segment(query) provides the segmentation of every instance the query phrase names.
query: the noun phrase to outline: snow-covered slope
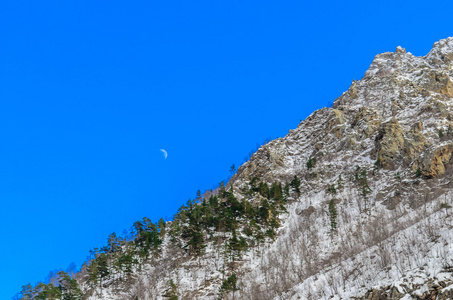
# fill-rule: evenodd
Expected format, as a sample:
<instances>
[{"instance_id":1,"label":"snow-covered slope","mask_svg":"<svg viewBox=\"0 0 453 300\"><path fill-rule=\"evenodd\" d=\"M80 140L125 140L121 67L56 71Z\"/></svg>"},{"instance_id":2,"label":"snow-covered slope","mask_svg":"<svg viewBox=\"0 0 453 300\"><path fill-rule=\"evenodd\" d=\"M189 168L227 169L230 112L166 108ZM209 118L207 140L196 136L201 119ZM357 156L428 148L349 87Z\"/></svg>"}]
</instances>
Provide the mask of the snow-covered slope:
<instances>
[{"instance_id":1,"label":"snow-covered slope","mask_svg":"<svg viewBox=\"0 0 453 300\"><path fill-rule=\"evenodd\" d=\"M283 138L276 139L263 146L240 168L227 185L240 200L257 201L244 193L252 179L257 177L270 184L276 181L288 184L296 174L301 182L299 196L291 198L287 205L287 213L283 214L277 238L251 248L237 261L227 261L222 250L209 242L203 255L196 257L173 245L168 236L164 239L161 254L152 258L126 282L118 285L106 283L92 290L81 278L83 290L90 291L90 299L162 299L171 278L177 288L178 299L218 299L220 286L232 269L237 275L239 290L223 294L224 299L408 299L428 298L437 295L438 299L453 299L453 211L452 207L453 184L452 180L453 126L453 37L435 43L433 48L425 57L416 57L399 46L395 51L377 55L362 80L353 82L349 89L335 101L333 107L317 110ZM336 211L336 217L332 215L332 205Z\"/></svg>"}]
</instances>

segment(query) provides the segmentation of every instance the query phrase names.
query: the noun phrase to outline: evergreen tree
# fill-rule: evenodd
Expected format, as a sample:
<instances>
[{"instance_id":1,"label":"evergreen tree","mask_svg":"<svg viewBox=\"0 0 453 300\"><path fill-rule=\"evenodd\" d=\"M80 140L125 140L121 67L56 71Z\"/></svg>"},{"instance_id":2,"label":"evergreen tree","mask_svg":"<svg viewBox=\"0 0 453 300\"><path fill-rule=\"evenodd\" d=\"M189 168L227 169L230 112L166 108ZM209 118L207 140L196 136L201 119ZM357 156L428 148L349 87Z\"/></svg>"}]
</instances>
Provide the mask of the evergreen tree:
<instances>
[{"instance_id":1,"label":"evergreen tree","mask_svg":"<svg viewBox=\"0 0 453 300\"><path fill-rule=\"evenodd\" d=\"M340 173L337 181L337 186L340 191L343 187L343 180L341 176L341 175Z\"/></svg>"},{"instance_id":2,"label":"evergreen tree","mask_svg":"<svg viewBox=\"0 0 453 300\"><path fill-rule=\"evenodd\" d=\"M300 183L301 183L296 174L293 179L290 183L290 186L294 189L298 196L300 196Z\"/></svg>"},{"instance_id":3,"label":"evergreen tree","mask_svg":"<svg viewBox=\"0 0 453 300\"><path fill-rule=\"evenodd\" d=\"M232 291L233 292L239 290L237 283L237 277L235 273L233 273L225 280L223 282L219 290L220 298L224 298L223 297L224 294Z\"/></svg>"},{"instance_id":4,"label":"evergreen tree","mask_svg":"<svg viewBox=\"0 0 453 300\"><path fill-rule=\"evenodd\" d=\"M269 188L267 184L267 183L264 182L260 182L259 187L259 191L260 195L266 198L269 198Z\"/></svg>"},{"instance_id":5,"label":"evergreen tree","mask_svg":"<svg viewBox=\"0 0 453 300\"><path fill-rule=\"evenodd\" d=\"M70 277L66 272L62 271L58 272L59 277L58 281L59 285L59 289L61 290L62 296L61 300L82 300L82 293L78 285L77 281L73 278Z\"/></svg>"},{"instance_id":6,"label":"evergreen tree","mask_svg":"<svg viewBox=\"0 0 453 300\"><path fill-rule=\"evenodd\" d=\"M35 288L35 294L38 294L32 299L43 300L53 300L60 299L62 296L61 287L57 287L52 284L53 283L45 284L41 282Z\"/></svg>"},{"instance_id":7,"label":"evergreen tree","mask_svg":"<svg viewBox=\"0 0 453 300\"><path fill-rule=\"evenodd\" d=\"M97 263L97 271L99 279L102 280L108 277L106 276L109 276L110 272L110 271L108 263L108 255L105 253L100 253L96 259Z\"/></svg>"},{"instance_id":8,"label":"evergreen tree","mask_svg":"<svg viewBox=\"0 0 453 300\"><path fill-rule=\"evenodd\" d=\"M360 192L361 196L365 198L367 197L367 195L371 193L371 189L368 184L367 175L367 173L365 169L363 169L358 179L359 180Z\"/></svg>"},{"instance_id":9,"label":"evergreen tree","mask_svg":"<svg viewBox=\"0 0 453 300\"><path fill-rule=\"evenodd\" d=\"M199 256L203 253L203 249L206 247L204 239L203 234L200 230L196 225L190 225L183 230L183 234L182 237L189 240L188 241L186 247L190 248L189 249L189 252L193 255Z\"/></svg>"},{"instance_id":10,"label":"evergreen tree","mask_svg":"<svg viewBox=\"0 0 453 300\"><path fill-rule=\"evenodd\" d=\"M335 201L332 199L329 203L328 216L329 214L330 220L331 232L335 232L337 228L336 217L337 219L337 213Z\"/></svg>"},{"instance_id":11,"label":"evergreen tree","mask_svg":"<svg viewBox=\"0 0 453 300\"><path fill-rule=\"evenodd\" d=\"M22 289L20 293L18 294L20 295L20 299L26 300L35 298L34 297L34 290L32 285L31 284L27 284L27 285L22 286Z\"/></svg>"},{"instance_id":12,"label":"evergreen tree","mask_svg":"<svg viewBox=\"0 0 453 300\"><path fill-rule=\"evenodd\" d=\"M159 235L161 239L164 239L166 231L166 222L162 219L164 218L160 218L158 222L158 225Z\"/></svg>"},{"instance_id":13,"label":"evergreen tree","mask_svg":"<svg viewBox=\"0 0 453 300\"><path fill-rule=\"evenodd\" d=\"M230 168L230 172L232 176L233 175L236 173L236 168L234 163Z\"/></svg>"},{"instance_id":14,"label":"evergreen tree","mask_svg":"<svg viewBox=\"0 0 453 300\"><path fill-rule=\"evenodd\" d=\"M88 277L88 281L92 286L96 286L98 284L99 278L98 268L98 264L96 259L91 259L93 260L89 261L87 269Z\"/></svg>"},{"instance_id":15,"label":"evergreen tree","mask_svg":"<svg viewBox=\"0 0 453 300\"><path fill-rule=\"evenodd\" d=\"M417 168L416 172L416 176L417 178L421 177L422 173L420 169L421 168Z\"/></svg>"},{"instance_id":16,"label":"evergreen tree","mask_svg":"<svg viewBox=\"0 0 453 300\"><path fill-rule=\"evenodd\" d=\"M109 253L113 253L117 251L119 247L119 240L115 232L113 232L113 233L109 235L107 242L107 248Z\"/></svg>"},{"instance_id":17,"label":"evergreen tree","mask_svg":"<svg viewBox=\"0 0 453 300\"><path fill-rule=\"evenodd\" d=\"M237 238L236 230L233 230L233 234L229 241L229 251L231 255L231 258L234 263L235 259L235 258L239 257L242 249L241 241Z\"/></svg>"},{"instance_id":18,"label":"evergreen tree","mask_svg":"<svg viewBox=\"0 0 453 300\"><path fill-rule=\"evenodd\" d=\"M168 287L169 286L165 292L162 296L166 298L169 298L169 300L178 300L177 291L177 287L172 279L170 279L168 283Z\"/></svg>"},{"instance_id":19,"label":"evergreen tree","mask_svg":"<svg viewBox=\"0 0 453 300\"><path fill-rule=\"evenodd\" d=\"M284 201L286 202L290 196L290 185L287 183L285 183L284 192Z\"/></svg>"},{"instance_id":20,"label":"evergreen tree","mask_svg":"<svg viewBox=\"0 0 453 300\"><path fill-rule=\"evenodd\" d=\"M309 169L314 168L316 163L316 158L314 158L310 156L306 164L308 170Z\"/></svg>"},{"instance_id":21,"label":"evergreen tree","mask_svg":"<svg viewBox=\"0 0 453 300\"><path fill-rule=\"evenodd\" d=\"M195 201L196 203L200 203L202 201L202 197L201 192L200 190L197 190Z\"/></svg>"}]
</instances>

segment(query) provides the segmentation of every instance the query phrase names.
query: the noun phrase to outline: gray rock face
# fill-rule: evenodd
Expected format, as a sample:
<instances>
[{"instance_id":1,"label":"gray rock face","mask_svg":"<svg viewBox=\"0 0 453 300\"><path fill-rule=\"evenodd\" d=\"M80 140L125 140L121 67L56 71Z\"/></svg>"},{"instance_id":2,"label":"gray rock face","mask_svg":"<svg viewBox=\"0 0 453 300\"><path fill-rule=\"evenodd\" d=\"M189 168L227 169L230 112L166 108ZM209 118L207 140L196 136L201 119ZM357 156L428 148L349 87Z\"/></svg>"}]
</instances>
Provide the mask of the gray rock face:
<instances>
[{"instance_id":1,"label":"gray rock face","mask_svg":"<svg viewBox=\"0 0 453 300\"><path fill-rule=\"evenodd\" d=\"M439 164L438 158L428 158L433 152L432 148L440 142L438 130L446 131L449 126L453 126L453 113L452 109L453 85L452 77L453 37L435 43L432 50L424 57L416 57L399 46L394 53L389 52L377 55L362 80L353 82L348 90L334 102L333 109L325 108L315 112L282 139L276 140L262 147L242 168L239 173L245 175L236 177L233 186L239 186L251 176L263 176L270 181L290 178L289 173L302 174L305 170L305 163L311 155L317 158L318 163L328 163L339 171L343 169L345 165L331 160L332 153L341 158L355 157L357 161L349 160L353 167L362 160L377 160L380 167L390 170L397 170L409 174L421 166L426 177L437 177L443 175L450 162L446 160L445 153L440 150L436 152L444 155ZM332 179L321 175L320 180L328 181ZM363 152L368 149L365 156Z\"/></svg>"}]
</instances>

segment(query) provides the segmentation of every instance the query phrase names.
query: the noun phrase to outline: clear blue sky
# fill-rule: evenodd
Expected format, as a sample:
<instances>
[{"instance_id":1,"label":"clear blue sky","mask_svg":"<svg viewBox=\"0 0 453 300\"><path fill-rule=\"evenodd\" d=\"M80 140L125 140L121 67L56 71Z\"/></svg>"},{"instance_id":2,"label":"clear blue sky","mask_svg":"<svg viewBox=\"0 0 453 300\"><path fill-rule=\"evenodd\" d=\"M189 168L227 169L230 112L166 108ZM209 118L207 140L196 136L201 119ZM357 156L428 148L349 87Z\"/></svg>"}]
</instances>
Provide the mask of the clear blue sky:
<instances>
[{"instance_id":1,"label":"clear blue sky","mask_svg":"<svg viewBox=\"0 0 453 300\"><path fill-rule=\"evenodd\" d=\"M360 79L377 53L394 50L399 44L416 55L425 55L436 40L453 35L451 1L354 1L236 1L91 1L80 0L50 1L0 1L0 235L2 239L0 250L0 299L7 299L19 291L22 285L43 280L50 270L67 267L73 261L79 266L92 248L104 245L108 235L130 227L133 222L146 216L156 222L161 216L171 218L179 206L195 196L197 190L211 188L227 176L230 165L239 166L248 152L267 137L282 137L315 109L326 106L347 89L353 79ZM159 148L168 150L168 159L164 160Z\"/></svg>"}]
</instances>

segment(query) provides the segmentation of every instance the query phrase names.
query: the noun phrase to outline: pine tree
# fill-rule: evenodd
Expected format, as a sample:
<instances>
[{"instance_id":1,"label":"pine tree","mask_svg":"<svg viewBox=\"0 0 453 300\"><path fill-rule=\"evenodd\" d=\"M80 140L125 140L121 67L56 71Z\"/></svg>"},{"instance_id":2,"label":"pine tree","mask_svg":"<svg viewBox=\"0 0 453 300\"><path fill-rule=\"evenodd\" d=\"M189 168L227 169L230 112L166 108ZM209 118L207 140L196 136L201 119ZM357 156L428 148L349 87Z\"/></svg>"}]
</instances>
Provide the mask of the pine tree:
<instances>
[{"instance_id":1,"label":"pine tree","mask_svg":"<svg viewBox=\"0 0 453 300\"><path fill-rule=\"evenodd\" d=\"M113 233L109 235L107 242L107 246L108 250L109 253L113 253L117 251L119 247L119 240L115 232L113 232Z\"/></svg>"},{"instance_id":2,"label":"pine tree","mask_svg":"<svg viewBox=\"0 0 453 300\"><path fill-rule=\"evenodd\" d=\"M422 173L420 169L421 168L417 168L416 172L416 176L417 178L421 177Z\"/></svg>"},{"instance_id":3,"label":"pine tree","mask_svg":"<svg viewBox=\"0 0 453 300\"><path fill-rule=\"evenodd\" d=\"M299 188L301 183L296 174L293 179L290 183L290 185L295 191L298 195L299 197L300 195L300 190Z\"/></svg>"},{"instance_id":4,"label":"pine tree","mask_svg":"<svg viewBox=\"0 0 453 300\"><path fill-rule=\"evenodd\" d=\"M234 163L230 168L230 172L232 176L233 175L236 173L236 168Z\"/></svg>"},{"instance_id":5,"label":"pine tree","mask_svg":"<svg viewBox=\"0 0 453 300\"><path fill-rule=\"evenodd\" d=\"M237 283L237 277L235 273L233 273L225 280L223 282L219 290L220 298L223 298L224 294L232 291L233 292L239 290Z\"/></svg>"},{"instance_id":6,"label":"pine tree","mask_svg":"<svg viewBox=\"0 0 453 300\"><path fill-rule=\"evenodd\" d=\"M77 281L73 278L70 277L66 272L62 271L58 272L59 278L58 280L59 288L61 291L62 296L61 300L81 300L82 298L82 293L78 285Z\"/></svg>"},{"instance_id":7,"label":"pine tree","mask_svg":"<svg viewBox=\"0 0 453 300\"><path fill-rule=\"evenodd\" d=\"M306 164L308 170L309 169L314 168L316 163L316 158L314 158L310 156Z\"/></svg>"},{"instance_id":8,"label":"pine tree","mask_svg":"<svg viewBox=\"0 0 453 300\"><path fill-rule=\"evenodd\" d=\"M169 286L165 292L162 296L166 298L169 298L169 300L178 300L177 291L177 287L172 279L170 279L168 283L168 287Z\"/></svg>"},{"instance_id":9,"label":"pine tree","mask_svg":"<svg viewBox=\"0 0 453 300\"><path fill-rule=\"evenodd\" d=\"M162 219L164 218L160 218L158 222L159 235L162 240L165 236L166 230L166 222Z\"/></svg>"},{"instance_id":10,"label":"pine tree","mask_svg":"<svg viewBox=\"0 0 453 300\"><path fill-rule=\"evenodd\" d=\"M329 203L329 207L328 214L330 218L330 222L331 230L332 233L336 231L337 227L336 219L337 217L337 213L335 201L332 199Z\"/></svg>"},{"instance_id":11,"label":"pine tree","mask_svg":"<svg viewBox=\"0 0 453 300\"><path fill-rule=\"evenodd\" d=\"M232 261L234 262L236 257L239 257L242 249L241 241L237 238L236 230L233 230L233 234L229 241L229 253L230 251Z\"/></svg>"},{"instance_id":12,"label":"pine tree","mask_svg":"<svg viewBox=\"0 0 453 300\"><path fill-rule=\"evenodd\" d=\"M196 203L200 203L202 201L202 197L201 192L200 190L197 190L195 201Z\"/></svg>"},{"instance_id":13,"label":"pine tree","mask_svg":"<svg viewBox=\"0 0 453 300\"><path fill-rule=\"evenodd\" d=\"M22 289L20 293L18 294L22 297L20 299L28 300L29 299L33 299L34 297L34 290L32 285L31 284L27 284L27 285L22 286Z\"/></svg>"},{"instance_id":14,"label":"pine tree","mask_svg":"<svg viewBox=\"0 0 453 300\"><path fill-rule=\"evenodd\" d=\"M343 180L341 176L341 175L340 173L337 181L337 186L339 190L343 188Z\"/></svg>"}]
</instances>

